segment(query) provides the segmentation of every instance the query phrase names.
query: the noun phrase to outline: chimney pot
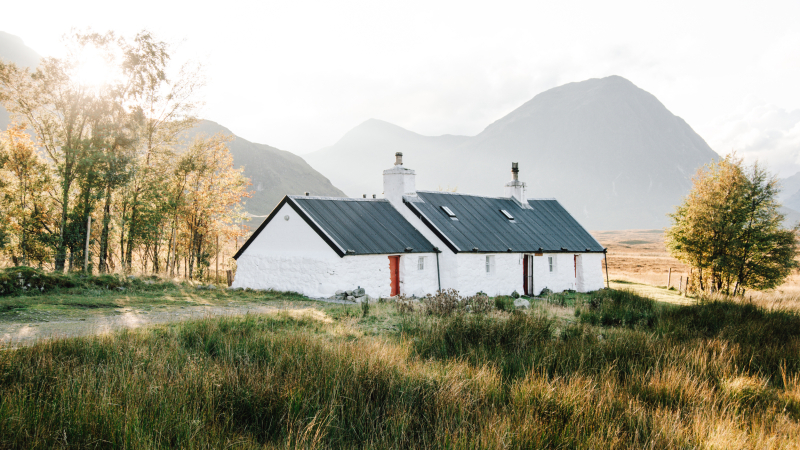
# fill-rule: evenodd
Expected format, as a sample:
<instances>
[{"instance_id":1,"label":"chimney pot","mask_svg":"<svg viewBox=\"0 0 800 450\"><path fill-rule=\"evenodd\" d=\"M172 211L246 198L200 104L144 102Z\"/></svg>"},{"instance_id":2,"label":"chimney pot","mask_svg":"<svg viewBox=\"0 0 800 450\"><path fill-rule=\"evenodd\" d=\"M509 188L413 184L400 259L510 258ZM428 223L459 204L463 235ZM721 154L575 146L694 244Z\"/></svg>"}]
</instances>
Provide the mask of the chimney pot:
<instances>
[{"instance_id":1,"label":"chimney pot","mask_svg":"<svg viewBox=\"0 0 800 450\"><path fill-rule=\"evenodd\" d=\"M309 196L311 194L308 192L304 192L305 196Z\"/></svg>"},{"instance_id":2,"label":"chimney pot","mask_svg":"<svg viewBox=\"0 0 800 450\"><path fill-rule=\"evenodd\" d=\"M363 198L366 198L366 194L363 194Z\"/></svg>"},{"instance_id":3,"label":"chimney pot","mask_svg":"<svg viewBox=\"0 0 800 450\"><path fill-rule=\"evenodd\" d=\"M403 155L403 153L402 152L398 152L395 154L396 158L395 165L402 165L403 163L402 159Z\"/></svg>"},{"instance_id":4,"label":"chimney pot","mask_svg":"<svg viewBox=\"0 0 800 450\"><path fill-rule=\"evenodd\" d=\"M376 194L373 194L372 197L374 199L376 199Z\"/></svg>"},{"instance_id":5,"label":"chimney pot","mask_svg":"<svg viewBox=\"0 0 800 450\"><path fill-rule=\"evenodd\" d=\"M519 170L518 163L516 162L512 162L512 179L515 181L519 180L518 179Z\"/></svg>"}]
</instances>

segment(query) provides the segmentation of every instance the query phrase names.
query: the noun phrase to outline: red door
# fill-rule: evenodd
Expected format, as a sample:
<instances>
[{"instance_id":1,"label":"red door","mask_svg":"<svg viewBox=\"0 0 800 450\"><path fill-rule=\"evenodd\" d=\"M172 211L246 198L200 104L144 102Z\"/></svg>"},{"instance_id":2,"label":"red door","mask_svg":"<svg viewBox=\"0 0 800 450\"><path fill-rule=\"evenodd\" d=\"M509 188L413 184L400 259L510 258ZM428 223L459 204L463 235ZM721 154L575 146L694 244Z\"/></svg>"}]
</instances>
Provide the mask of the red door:
<instances>
[{"instance_id":1,"label":"red door","mask_svg":"<svg viewBox=\"0 0 800 450\"><path fill-rule=\"evenodd\" d=\"M530 295L529 293L528 278L528 257L527 255L523 255L523 294L526 295Z\"/></svg>"},{"instance_id":2,"label":"red door","mask_svg":"<svg viewBox=\"0 0 800 450\"><path fill-rule=\"evenodd\" d=\"M578 255L574 255L574 268L575 276L577 279L577 261Z\"/></svg>"},{"instance_id":3,"label":"red door","mask_svg":"<svg viewBox=\"0 0 800 450\"><path fill-rule=\"evenodd\" d=\"M391 296L399 295L400 291L399 286L399 262L400 256L389 256L390 275L391 287Z\"/></svg>"}]
</instances>

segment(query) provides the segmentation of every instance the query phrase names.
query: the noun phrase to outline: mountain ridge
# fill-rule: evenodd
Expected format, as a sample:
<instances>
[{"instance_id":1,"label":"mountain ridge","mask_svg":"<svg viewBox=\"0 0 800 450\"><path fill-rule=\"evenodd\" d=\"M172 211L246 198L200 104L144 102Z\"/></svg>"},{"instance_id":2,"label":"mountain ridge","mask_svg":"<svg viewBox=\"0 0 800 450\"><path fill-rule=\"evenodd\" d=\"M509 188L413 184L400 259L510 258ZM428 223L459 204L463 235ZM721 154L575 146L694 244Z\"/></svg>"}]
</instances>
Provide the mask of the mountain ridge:
<instances>
[{"instance_id":1,"label":"mountain ridge","mask_svg":"<svg viewBox=\"0 0 800 450\"><path fill-rule=\"evenodd\" d=\"M509 170L511 161L520 163L520 179L528 183L529 197L555 197L586 226L595 229L660 228L668 224L666 215L690 189L692 176L697 168L719 157L683 119L672 114L658 99L622 77L613 76L566 84L538 94L506 115L488 125L476 136L460 136L448 140L438 136L427 137L413 133L380 137L379 133L364 134L359 142L356 127L347 134L348 138L322 150L305 155L307 161L348 194L370 193L380 189L380 172L391 165L394 151L404 152L406 167L416 170L418 189L458 186L458 191L489 196L502 195L503 184L510 178ZM355 178L342 177L344 157L361 162L363 176Z\"/></svg>"}]
</instances>

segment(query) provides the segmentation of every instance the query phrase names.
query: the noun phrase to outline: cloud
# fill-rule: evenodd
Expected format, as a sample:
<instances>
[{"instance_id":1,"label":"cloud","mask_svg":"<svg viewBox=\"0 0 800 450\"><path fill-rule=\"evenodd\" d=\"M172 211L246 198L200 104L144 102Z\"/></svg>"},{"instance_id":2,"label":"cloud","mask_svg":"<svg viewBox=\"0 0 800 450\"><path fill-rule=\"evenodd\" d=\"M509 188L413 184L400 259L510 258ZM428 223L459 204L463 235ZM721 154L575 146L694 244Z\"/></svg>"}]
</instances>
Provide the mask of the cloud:
<instances>
[{"instance_id":1,"label":"cloud","mask_svg":"<svg viewBox=\"0 0 800 450\"><path fill-rule=\"evenodd\" d=\"M709 127L707 134L709 143L719 154L726 154L735 151L749 162L757 160L765 164L773 172L782 177L788 176L800 171L800 109L789 111L751 96L747 98L734 112L718 119Z\"/></svg>"}]
</instances>

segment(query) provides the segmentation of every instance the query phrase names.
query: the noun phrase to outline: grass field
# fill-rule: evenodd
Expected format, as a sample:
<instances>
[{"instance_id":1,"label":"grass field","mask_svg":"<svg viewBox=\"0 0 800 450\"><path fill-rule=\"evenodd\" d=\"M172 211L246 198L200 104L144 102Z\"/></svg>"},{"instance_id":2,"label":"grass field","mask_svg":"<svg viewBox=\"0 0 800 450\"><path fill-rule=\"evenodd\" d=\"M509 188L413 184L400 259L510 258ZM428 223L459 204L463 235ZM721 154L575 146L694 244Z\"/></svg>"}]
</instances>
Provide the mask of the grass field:
<instances>
[{"instance_id":1,"label":"grass field","mask_svg":"<svg viewBox=\"0 0 800 450\"><path fill-rule=\"evenodd\" d=\"M568 294L533 300L532 311L513 311L502 298L503 309L484 314L430 315L417 305L415 312L402 313L391 303L372 303L366 315L360 307L310 302L276 293L222 292L163 286L174 297L183 289L197 303L234 301L297 305L269 314L203 319L96 336L43 341L33 345L0 351L0 448L16 448L721 448L796 448L800 439L800 320L797 310L720 301L683 305L658 302L624 290L599 291L590 295ZM97 309L68 302L82 294L64 292L6 299L37 309L36 299L53 307ZM108 291L96 301L160 305L161 295L144 290Z\"/></svg>"}]
</instances>

